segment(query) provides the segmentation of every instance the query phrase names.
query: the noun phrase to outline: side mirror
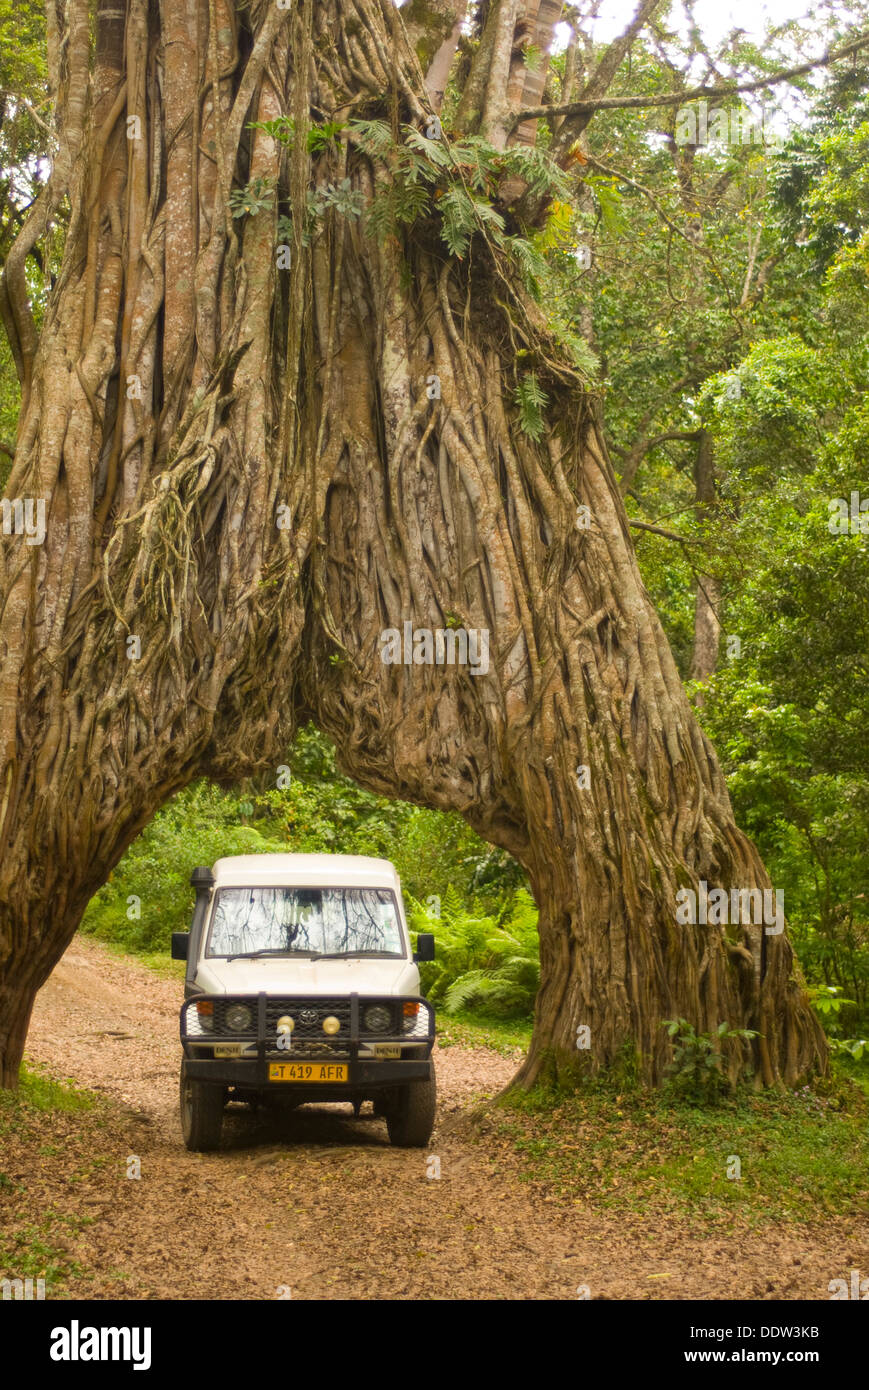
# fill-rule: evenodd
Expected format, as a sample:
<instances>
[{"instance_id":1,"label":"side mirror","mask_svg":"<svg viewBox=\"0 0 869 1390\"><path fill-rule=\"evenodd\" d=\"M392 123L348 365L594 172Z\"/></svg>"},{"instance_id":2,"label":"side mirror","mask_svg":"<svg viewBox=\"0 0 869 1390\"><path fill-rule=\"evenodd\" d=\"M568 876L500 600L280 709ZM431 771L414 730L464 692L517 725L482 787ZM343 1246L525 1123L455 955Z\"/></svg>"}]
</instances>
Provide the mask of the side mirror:
<instances>
[{"instance_id":1,"label":"side mirror","mask_svg":"<svg viewBox=\"0 0 869 1390\"><path fill-rule=\"evenodd\" d=\"M435 957L435 936L431 933L418 933L417 938L417 947L413 958L415 962L423 963L434 961Z\"/></svg>"},{"instance_id":2,"label":"side mirror","mask_svg":"<svg viewBox=\"0 0 869 1390\"><path fill-rule=\"evenodd\" d=\"M187 960L188 956L189 932L173 932L171 936L171 958L177 960Z\"/></svg>"}]
</instances>

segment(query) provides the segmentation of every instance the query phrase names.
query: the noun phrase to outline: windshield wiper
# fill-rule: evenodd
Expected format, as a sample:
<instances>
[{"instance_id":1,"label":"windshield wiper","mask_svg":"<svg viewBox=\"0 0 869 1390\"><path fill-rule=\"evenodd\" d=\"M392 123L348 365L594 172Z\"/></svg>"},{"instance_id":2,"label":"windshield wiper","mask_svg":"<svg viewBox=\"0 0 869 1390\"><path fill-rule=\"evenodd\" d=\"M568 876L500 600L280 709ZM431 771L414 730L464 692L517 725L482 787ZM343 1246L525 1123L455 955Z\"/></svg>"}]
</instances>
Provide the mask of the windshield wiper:
<instances>
[{"instance_id":1,"label":"windshield wiper","mask_svg":"<svg viewBox=\"0 0 869 1390\"><path fill-rule=\"evenodd\" d=\"M377 956L375 957L398 958L398 953L388 952L377 950L342 951L329 953L322 953L297 951L287 948L265 948L242 953L235 953L224 958L228 961L241 958L254 958L266 956L283 956L289 959L295 957L314 960L351 958Z\"/></svg>"},{"instance_id":2,"label":"windshield wiper","mask_svg":"<svg viewBox=\"0 0 869 1390\"><path fill-rule=\"evenodd\" d=\"M357 951L341 951L329 953L315 953L310 958L316 960L329 959L337 959L375 956L388 957L392 957L396 954L379 950L359 950Z\"/></svg>"},{"instance_id":3,"label":"windshield wiper","mask_svg":"<svg viewBox=\"0 0 869 1390\"><path fill-rule=\"evenodd\" d=\"M282 948L264 948L250 952L240 953L235 953L225 958L228 961L240 958L251 958L274 955L279 956L306 955L308 953L295 952L288 948L284 947Z\"/></svg>"}]
</instances>

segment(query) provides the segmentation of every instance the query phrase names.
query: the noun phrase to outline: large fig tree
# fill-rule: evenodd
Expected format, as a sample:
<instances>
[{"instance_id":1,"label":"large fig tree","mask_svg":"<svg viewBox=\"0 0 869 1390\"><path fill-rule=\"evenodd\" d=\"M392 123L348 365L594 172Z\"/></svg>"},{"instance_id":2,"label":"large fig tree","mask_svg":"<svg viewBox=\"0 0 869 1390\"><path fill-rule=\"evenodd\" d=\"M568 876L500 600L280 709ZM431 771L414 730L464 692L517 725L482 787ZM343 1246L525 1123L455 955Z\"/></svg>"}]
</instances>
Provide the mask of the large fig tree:
<instances>
[{"instance_id":1,"label":"large fig tree","mask_svg":"<svg viewBox=\"0 0 869 1390\"><path fill-rule=\"evenodd\" d=\"M34 996L69 943L88 900L159 805L196 775L235 779L281 763L299 718L312 718L335 739L344 769L370 789L460 813L526 867L539 906L542 974L532 1046L519 1081L610 1064L627 1048L655 1081L668 1056L664 1019L757 1031L723 1049L731 1075L749 1063L761 1083L794 1082L826 1061L786 933L756 923L679 922L680 889L771 889L763 863L735 823L719 764L687 701L667 641L638 574L624 509L581 361L550 328L534 297L526 228L539 218L655 0L643 0L626 34L575 70L545 159L534 144L545 74L522 61L524 44L546 49L560 7L542 0L490 0L471 15L479 42L464 40L458 3L374 0L48 0L48 56L55 107L53 172L6 260L0 308L21 377L22 407L0 556L0 1081L14 1086ZM69 220L61 266L38 334L28 300L27 255L57 218ZM453 634L439 653L460 652L459 632L488 633L488 661L429 661L424 632ZM446 134L435 119L454 54L462 92ZM402 634L401 660L384 661L386 631Z\"/></svg>"}]
</instances>

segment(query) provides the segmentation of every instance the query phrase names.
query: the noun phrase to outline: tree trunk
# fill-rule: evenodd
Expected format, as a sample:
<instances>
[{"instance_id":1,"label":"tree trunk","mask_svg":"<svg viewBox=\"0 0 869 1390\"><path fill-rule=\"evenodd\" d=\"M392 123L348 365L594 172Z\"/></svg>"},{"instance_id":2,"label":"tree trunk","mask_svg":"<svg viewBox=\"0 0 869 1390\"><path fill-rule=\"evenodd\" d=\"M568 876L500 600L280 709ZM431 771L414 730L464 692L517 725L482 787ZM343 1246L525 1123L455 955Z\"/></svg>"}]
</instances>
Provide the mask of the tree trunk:
<instances>
[{"instance_id":1,"label":"tree trunk","mask_svg":"<svg viewBox=\"0 0 869 1390\"><path fill-rule=\"evenodd\" d=\"M70 89L61 116L71 154L50 197L68 196L72 216L60 276L32 359L8 497L45 498L48 522L44 545L8 537L0 550L0 962L0 1064L4 1085L14 1082L33 995L70 940L88 900L162 801L198 774L236 779L283 761L297 717L311 714L335 738L344 767L368 788L461 813L485 838L512 851L527 869L540 909L542 983L523 1084L609 1065L628 1049L650 1081L659 1079L668 1053L661 1021L681 1014L705 1029L726 1022L761 1030L759 1046L729 1046L728 1069L753 1061L760 1081L795 1080L826 1064L823 1037L807 1003L787 939L753 927L679 927L674 913L678 888L770 886L755 850L735 826L720 768L689 707L660 625L639 579L621 499L583 386L502 252L479 230L465 259L447 257L430 216L381 244L356 220L331 212L311 230L307 189L346 178L369 200L388 183L389 165L344 140L309 158L308 121L374 117L423 129L430 118L422 73L391 0L303 0L289 11L262 0L240 10L223 0L131 1L99 0L91 105ZM407 622L415 629L488 631L490 664L386 664L382 634ZM536 444L519 428L514 391L532 365L549 399L544 439ZM253 216L231 217L230 192L260 178L277 191ZM287 113L296 123L289 156L268 130L249 127ZM69 0L71 56L87 36L87 0ZM8 286L20 343L27 344L28 305ZM292 223L288 255L276 254L278 211Z\"/></svg>"}]
</instances>

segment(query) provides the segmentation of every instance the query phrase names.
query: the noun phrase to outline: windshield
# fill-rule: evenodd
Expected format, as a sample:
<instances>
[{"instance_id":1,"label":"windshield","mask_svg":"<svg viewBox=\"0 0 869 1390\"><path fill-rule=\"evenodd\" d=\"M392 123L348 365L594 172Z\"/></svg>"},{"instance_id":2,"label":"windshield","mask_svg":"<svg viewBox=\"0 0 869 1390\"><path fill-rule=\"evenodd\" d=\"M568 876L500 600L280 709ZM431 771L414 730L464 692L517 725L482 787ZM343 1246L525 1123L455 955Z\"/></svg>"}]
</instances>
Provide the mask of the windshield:
<instances>
[{"instance_id":1,"label":"windshield","mask_svg":"<svg viewBox=\"0 0 869 1390\"><path fill-rule=\"evenodd\" d=\"M282 887L250 887L218 889L206 954L210 957L264 953L285 955L355 955L360 953L403 957L404 951L395 897L389 889Z\"/></svg>"}]
</instances>

